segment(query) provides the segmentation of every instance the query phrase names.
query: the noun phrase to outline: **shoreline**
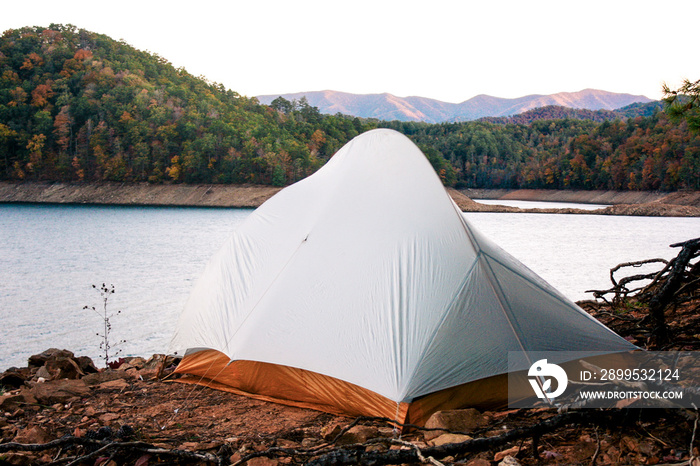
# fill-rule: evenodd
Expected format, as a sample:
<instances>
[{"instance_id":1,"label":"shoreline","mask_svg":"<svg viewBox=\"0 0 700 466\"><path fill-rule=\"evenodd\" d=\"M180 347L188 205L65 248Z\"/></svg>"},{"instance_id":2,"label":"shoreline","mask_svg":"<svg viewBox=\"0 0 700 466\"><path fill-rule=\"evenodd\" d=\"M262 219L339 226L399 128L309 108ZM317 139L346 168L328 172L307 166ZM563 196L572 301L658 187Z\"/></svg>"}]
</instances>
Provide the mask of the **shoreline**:
<instances>
[{"instance_id":1,"label":"shoreline","mask_svg":"<svg viewBox=\"0 0 700 466\"><path fill-rule=\"evenodd\" d=\"M696 191L678 192L658 192L644 191L568 190L522 189L479 189L468 188L459 191L473 199L492 199L555 202L564 202L586 204L607 204L605 205L659 203L700 207L700 192Z\"/></svg>"},{"instance_id":2,"label":"shoreline","mask_svg":"<svg viewBox=\"0 0 700 466\"><path fill-rule=\"evenodd\" d=\"M283 188L260 185L239 185L205 184L197 185L101 182L89 183L69 183L32 181L18 182L0 181L0 203L63 204L80 204L126 206L211 207L244 208L256 208ZM459 190L448 188L448 192L463 212L554 213L600 215L669 216L680 216L691 217L700 216L700 191L676 192L617 191L545 190L520 189L516 190L494 189L467 189ZM547 208L527 209L477 203L474 199L492 199L603 204L611 206L596 210L568 208Z\"/></svg>"}]
</instances>

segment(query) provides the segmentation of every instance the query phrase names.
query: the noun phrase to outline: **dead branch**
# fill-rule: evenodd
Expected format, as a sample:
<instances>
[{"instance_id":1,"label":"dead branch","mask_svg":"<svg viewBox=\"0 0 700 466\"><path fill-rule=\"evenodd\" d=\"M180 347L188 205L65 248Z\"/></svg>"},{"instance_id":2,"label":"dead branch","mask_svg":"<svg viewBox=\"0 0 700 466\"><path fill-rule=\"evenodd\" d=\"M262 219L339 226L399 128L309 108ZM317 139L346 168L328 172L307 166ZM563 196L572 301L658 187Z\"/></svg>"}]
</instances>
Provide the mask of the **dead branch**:
<instances>
[{"instance_id":1,"label":"dead branch","mask_svg":"<svg viewBox=\"0 0 700 466\"><path fill-rule=\"evenodd\" d=\"M691 259L695 257L700 249L700 237L681 243L672 244L671 247L680 247L682 248L676 258L672 260L673 264L670 269L666 279L660 287L659 291L654 294L649 301L649 311L653 328L652 332L659 342L666 342L668 339L668 329L665 321L664 312L667 307L672 303L677 292L683 286L683 281L686 275L686 269Z\"/></svg>"},{"instance_id":2,"label":"dead branch","mask_svg":"<svg viewBox=\"0 0 700 466\"><path fill-rule=\"evenodd\" d=\"M613 309L623 303L636 302L648 307L648 315L639 322L649 324L651 333L651 340L654 345L662 345L669 341L669 331L665 319L665 314L668 309L674 309L681 304L697 299L698 295L697 291L700 284L700 262L692 263L691 261L700 255L700 238L670 245L670 247L678 247L682 249L675 258L669 261L659 258L630 262L621 263L610 270L610 278L613 285L609 290L590 290L596 299L600 299ZM618 279L615 274L628 267L638 267L655 263L664 264L660 271L648 273L636 274ZM629 285L643 281L650 282L636 288ZM606 297L612 294L612 300ZM618 316L613 317L623 319Z\"/></svg>"},{"instance_id":3,"label":"dead branch","mask_svg":"<svg viewBox=\"0 0 700 466\"><path fill-rule=\"evenodd\" d=\"M219 458L209 453L201 453L175 449L171 450L157 447L148 443L136 441L130 442L103 441L72 436L67 436L42 444L24 444L13 442L0 444L0 453L15 451L43 451L51 449L78 446L98 448L84 455L67 458L61 461L70 464L77 464L93 458L105 452L118 453L147 453L160 456L214 463L219 463Z\"/></svg>"},{"instance_id":4,"label":"dead branch","mask_svg":"<svg viewBox=\"0 0 700 466\"><path fill-rule=\"evenodd\" d=\"M650 259L621 263L610 269L610 279L613 285L610 289L604 290L588 290L585 292L592 292L596 299L602 299L607 302L604 295L613 294L612 303L608 303L614 305L619 303L636 292L643 292L660 279L668 268L669 261L661 258ZM635 268L654 263L663 263L664 267L661 271L644 274L638 274L624 277L619 280L615 278L615 273L624 268L631 267ZM651 280L650 284L631 289L628 286L628 284L644 280Z\"/></svg>"},{"instance_id":5,"label":"dead branch","mask_svg":"<svg viewBox=\"0 0 700 466\"><path fill-rule=\"evenodd\" d=\"M518 439L539 436L551 432L564 425L575 423L607 423L621 420L626 414L625 410L603 411L586 410L563 413L529 427L513 429L501 435L474 439L459 443L449 444L421 449L417 448L394 450L383 452L344 448L333 450L309 462L308 466L352 465L359 464L376 466L381 465L411 463L420 462L420 456L426 458L431 457L436 459L463 454L490 450Z\"/></svg>"}]
</instances>

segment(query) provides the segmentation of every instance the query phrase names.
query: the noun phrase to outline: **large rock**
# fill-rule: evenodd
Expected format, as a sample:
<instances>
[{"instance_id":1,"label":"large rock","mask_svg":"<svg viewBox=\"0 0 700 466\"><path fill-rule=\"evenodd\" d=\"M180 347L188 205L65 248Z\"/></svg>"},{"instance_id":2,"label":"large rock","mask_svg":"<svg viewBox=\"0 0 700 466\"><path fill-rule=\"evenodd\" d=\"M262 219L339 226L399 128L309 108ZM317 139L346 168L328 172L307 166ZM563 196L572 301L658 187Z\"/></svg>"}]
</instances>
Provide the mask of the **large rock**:
<instances>
[{"instance_id":1,"label":"large rock","mask_svg":"<svg viewBox=\"0 0 700 466\"><path fill-rule=\"evenodd\" d=\"M58 403L63 404L81 399L91 395L91 391L87 384L81 380L63 379L61 380L55 380L37 384L28 392L36 398L38 403L46 405L52 405Z\"/></svg>"},{"instance_id":2,"label":"large rock","mask_svg":"<svg viewBox=\"0 0 700 466\"><path fill-rule=\"evenodd\" d=\"M65 357L73 359L75 355L69 351L64 349L50 348L38 354L30 356L28 360L28 365L31 367L40 367L46 364L47 360L52 357Z\"/></svg>"},{"instance_id":3,"label":"large rock","mask_svg":"<svg viewBox=\"0 0 700 466\"><path fill-rule=\"evenodd\" d=\"M97 368L89 357L83 356L76 358L72 352L64 349L51 348L41 353L30 356L28 363L29 369L36 373L34 378L36 379L40 377L48 380L61 379L77 379L89 373L97 372Z\"/></svg>"},{"instance_id":4,"label":"large rock","mask_svg":"<svg viewBox=\"0 0 700 466\"><path fill-rule=\"evenodd\" d=\"M424 439L430 440L448 432L454 433L459 432L468 433L486 425L486 421L481 413L477 409L470 408L468 409L438 411L431 416L424 426L429 429L441 429L443 430L427 431L424 434Z\"/></svg>"}]
</instances>

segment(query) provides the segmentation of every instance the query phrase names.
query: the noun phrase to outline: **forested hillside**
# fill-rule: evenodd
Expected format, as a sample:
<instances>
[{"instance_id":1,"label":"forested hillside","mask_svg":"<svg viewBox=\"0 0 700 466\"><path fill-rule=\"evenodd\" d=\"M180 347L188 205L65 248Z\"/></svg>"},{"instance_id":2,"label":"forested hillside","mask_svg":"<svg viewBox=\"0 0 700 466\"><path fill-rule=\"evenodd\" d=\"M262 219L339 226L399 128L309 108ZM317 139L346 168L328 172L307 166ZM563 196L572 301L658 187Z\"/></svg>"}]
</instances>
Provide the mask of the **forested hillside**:
<instances>
[{"instance_id":1,"label":"forested hillside","mask_svg":"<svg viewBox=\"0 0 700 466\"><path fill-rule=\"evenodd\" d=\"M599 122L633 118L639 116L647 117L652 116L658 111L662 109L662 103L657 101L648 103L635 103L616 110L607 110L603 109L597 110L580 109L560 106L549 106L539 107L519 114L506 117L485 117L478 120L480 121L501 124L529 124L538 120L568 119L589 120Z\"/></svg>"},{"instance_id":2,"label":"forested hillside","mask_svg":"<svg viewBox=\"0 0 700 466\"><path fill-rule=\"evenodd\" d=\"M182 182L187 183L249 183L287 185L313 173L348 140L360 133L376 127L392 127L411 137L423 150L445 183L462 187L506 187L659 190L700 189L700 137L689 133L684 123L670 122L664 113L649 106L632 106L612 115L599 111L587 116L557 107L546 107L519 118L493 122L484 121L446 124L387 122L320 113L303 99L299 102L277 99L268 106L178 69L159 56L143 52L108 37L69 26L52 25L48 28L31 27L7 31L0 37L0 179L13 180Z\"/></svg>"},{"instance_id":3,"label":"forested hillside","mask_svg":"<svg viewBox=\"0 0 700 466\"><path fill-rule=\"evenodd\" d=\"M700 189L700 137L695 133L689 133L686 123L674 123L661 111L652 116L601 122L572 119L537 120L528 125L518 124L495 124L484 122L434 125L394 122L384 124L410 135L419 145L428 146L442 154L454 169L457 187L488 187L511 188L647 190L661 190Z\"/></svg>"},{"instance_id":4,"label":"forested hillside","mask_svg":"<svg viewBox=\"0 0 700 466\"><path fill-rule=\"evenodd\" d=\"M161 57L140 51L102 35L68 26L53 25L48 28L28 28L6 31L0 41L0 176L5 179L149 181L154 182L170 181L194 183L257 183L281 185L298 180L316 170L349 139L371 127L357 119L342 117L321 117L317 110L307 105L298 105L286 114L271 109L221 86L190 75L183 69L176 69Z\"/></svg>"}]
</instances>

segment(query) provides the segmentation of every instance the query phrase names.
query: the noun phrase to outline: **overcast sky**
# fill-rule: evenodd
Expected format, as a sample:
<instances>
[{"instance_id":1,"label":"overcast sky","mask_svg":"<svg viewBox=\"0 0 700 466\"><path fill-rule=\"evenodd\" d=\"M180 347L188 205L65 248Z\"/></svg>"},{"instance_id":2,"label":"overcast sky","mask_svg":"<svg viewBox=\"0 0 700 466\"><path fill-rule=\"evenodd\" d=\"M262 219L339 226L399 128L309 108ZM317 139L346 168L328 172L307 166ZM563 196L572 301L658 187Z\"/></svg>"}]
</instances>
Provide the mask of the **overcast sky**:
<instances>
[{"instance_id":1,"label":"overcast sky","mask_svg":"<svg viewBox=\"0 0 700 466\"><path fill-rule=\"evenodd\" d=\"M228 1L122 0L117 2L62 0L2 1L0 29L68 23L124 41L137 48L155 53L196 76L203 76L245 96L320 90L334 90L355 93L389 93L399 96L420 96L458 103L480 94L511 98L527 95L577 91L587 88L642 95L659 100L663 81L677 87L683 79L700 80L700 62L695 54L700 0L630 1L566 0L546 1L510 0L447 1L323 0L232 0Z\"/></svg>"}]
</instances>

